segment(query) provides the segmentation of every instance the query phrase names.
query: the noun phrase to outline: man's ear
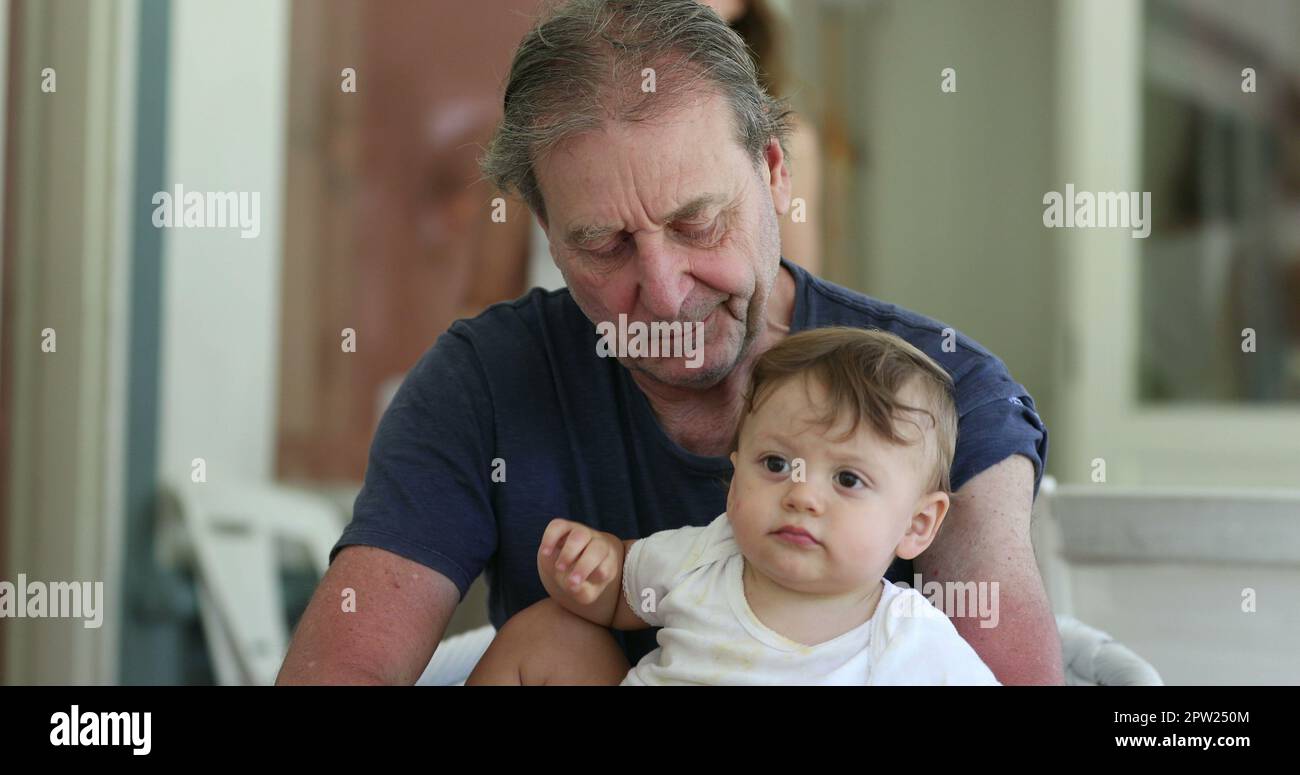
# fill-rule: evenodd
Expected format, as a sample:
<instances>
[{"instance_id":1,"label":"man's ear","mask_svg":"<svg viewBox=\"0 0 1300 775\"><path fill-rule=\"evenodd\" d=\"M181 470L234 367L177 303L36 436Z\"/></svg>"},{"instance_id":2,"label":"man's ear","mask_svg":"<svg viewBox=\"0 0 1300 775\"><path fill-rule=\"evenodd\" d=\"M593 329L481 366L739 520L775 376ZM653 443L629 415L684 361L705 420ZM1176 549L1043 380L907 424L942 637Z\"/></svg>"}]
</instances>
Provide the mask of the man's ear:
<instances>
[{"instance_id":1,"label":"man's ear","mask_svg":"<svg viewBox=\"0 0 1300 775\"><path fill-rule=\"evenodd\" d=\"M791 191L790 174L787 159L779 141L776 137L771 137L764 151L763 161L764 181L769 187L776 212L780 216L784 216L789 210L791 202Z\"/></svg>"},{"instance_id":2,"label":"man's ear","mask_svg":"<svg viewBox=\"0 0 1300 775\"><path fill-rule=\"evenodd\" d=\"M913 514L907 530L895 551L896 556L902 559L911 560L923 552L933 541L948 510L950 503L949 495L941 490L921 495L912 509Z\"/></svg>"}]
</instances>

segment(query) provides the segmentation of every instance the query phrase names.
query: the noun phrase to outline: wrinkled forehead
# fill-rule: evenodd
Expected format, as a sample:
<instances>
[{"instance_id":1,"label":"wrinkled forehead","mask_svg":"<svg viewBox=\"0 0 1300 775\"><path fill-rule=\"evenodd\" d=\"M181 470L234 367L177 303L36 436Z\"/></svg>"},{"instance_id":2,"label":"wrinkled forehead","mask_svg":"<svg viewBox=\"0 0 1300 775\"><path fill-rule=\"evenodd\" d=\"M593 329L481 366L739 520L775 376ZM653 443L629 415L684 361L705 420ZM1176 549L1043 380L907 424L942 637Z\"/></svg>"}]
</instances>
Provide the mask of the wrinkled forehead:
<instances>
[{"instance_id":1,"label":"wrinkled forehead","mask_svg":"<svg viewBox=\"0 0 1300 775\"><path fill-rule=\"evenodd\" d=\"M658 221L700 197L733 198L753 168L736 136L724 98L711 97L645 121L633 122L610 120L597 128L571 135L543 154L535 161L535 175L549 219L564 227L598 223L635 214Z\"/></svg>"}]
</instances>

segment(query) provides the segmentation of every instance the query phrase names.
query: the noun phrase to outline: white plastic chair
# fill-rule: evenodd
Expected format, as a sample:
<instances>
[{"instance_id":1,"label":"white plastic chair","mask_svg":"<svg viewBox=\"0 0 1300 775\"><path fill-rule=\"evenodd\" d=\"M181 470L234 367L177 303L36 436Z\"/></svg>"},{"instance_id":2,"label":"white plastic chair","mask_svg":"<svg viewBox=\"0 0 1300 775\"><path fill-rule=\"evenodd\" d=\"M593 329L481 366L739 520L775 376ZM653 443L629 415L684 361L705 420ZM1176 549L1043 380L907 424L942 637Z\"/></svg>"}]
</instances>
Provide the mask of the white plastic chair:
<instances>
[{"instance_id":1,"label":"white plastic chair","mask_svg":"<svg viewBox=\"0 0 1300 775\"><path fill-rule=\"evenodd\" d=\"M183 481L165 485L160 489L161 549L171 562L192 565L196 578L200 616L218 682L223 685L272 685L288 649L289 633L285 620L279 571L289 551L297 550L319 577L326 572L329 553L342 531L342 514L326 500L310 494L270 485L250 483L235 487Z\"/></svg>"},{"instance_id":2,"label":"white plastic chair","mask_svg":"<svg viewBox=\"0 0 1300 775\"><path fill-rule=\"evenodd\" d=\"M422 686L463 686L468 677L489 646L496 633L495 628L491 625L486 625L446 638L438 645L430 662L416 684Z\"/></svg>"},{"instance_id":3,"label":"white plastic chair","mask_svg":"<svg viewBox=\"0 0 1300 775\"><path fill-rule=\"evenodd\" d=\"M1156 669L1125 646L1115 641L1109 634L1088 626L1071 617L1057 614L1056 619L1061 638L1066 681L1066 685L1111 686L1131 685L1154 686L1164 685Z\"/></svg>"},{"instance_id":4,"label":"white plastic chair","mask_svg":"<svg viewBox=\"0 0 1300 775\"><path fill-rule=\"evenodd\" d=\"M329 499L275 485L247 483L235 487L179 481L167 484L160 491L162 525L160 543L164 562L193 567L196 578L200 619L220 685L268 685L274 683L288 648L289 634L284 618L279 570L286 560L285 551L297 549L319 579L327 571L329 553L342 531L344 516ZM446 639L440 643L417 684L422 685L463 685L496 633L490 625Z\"/></svg>"}]
</instances>

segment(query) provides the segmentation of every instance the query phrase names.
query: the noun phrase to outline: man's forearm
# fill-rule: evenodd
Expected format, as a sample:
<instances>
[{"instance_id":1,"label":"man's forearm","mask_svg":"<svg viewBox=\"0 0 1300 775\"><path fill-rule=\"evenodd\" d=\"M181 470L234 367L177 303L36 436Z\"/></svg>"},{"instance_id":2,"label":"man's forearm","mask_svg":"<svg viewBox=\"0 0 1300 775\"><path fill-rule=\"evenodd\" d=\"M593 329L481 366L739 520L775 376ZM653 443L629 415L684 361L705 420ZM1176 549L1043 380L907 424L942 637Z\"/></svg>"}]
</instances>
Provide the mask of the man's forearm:
<instances>
[{"instance_id":1,"label":"man's forearm","mask_svg":"<svg viewBox=\"0 0 1300 775\"><path fill-rule=\"evenodd\" d=\"M1003 685L1060 685L1064 683L1061 643L1055 621L1046 600L1018 603L1012 600L1008 606L1007 595L1001 602L998 624L994 627L981 627L981 618L956 616L951 620L959 633L972 647Z\"/></svg>"},{"instance_id":2,"label":"man's forearm","mask_svg":"<svg viewBox=\"0 0 1300 775\"><path fill-rule=\"evenodd\" d=\"M314 661L302 664L286 660L276 680L277 686L296 685L402 685L402 682L385 678L372 670L340 661Z\"/></svg>"},{"instance_id":3,"label":"man's forearm","mask_svg":"<svg viewBox=\"0 0 1300 775\"><path fill-rule=\"evenodd\" d=\"M275 683L279 684L367 684L412 685L419 679L428 664L459 601L460 593L454 581L436 571L376 547L350 545L336 555L299 622ZM360 605L346 609L339 603L344 590L359 591Z\"/></svg>"}]
</instances>

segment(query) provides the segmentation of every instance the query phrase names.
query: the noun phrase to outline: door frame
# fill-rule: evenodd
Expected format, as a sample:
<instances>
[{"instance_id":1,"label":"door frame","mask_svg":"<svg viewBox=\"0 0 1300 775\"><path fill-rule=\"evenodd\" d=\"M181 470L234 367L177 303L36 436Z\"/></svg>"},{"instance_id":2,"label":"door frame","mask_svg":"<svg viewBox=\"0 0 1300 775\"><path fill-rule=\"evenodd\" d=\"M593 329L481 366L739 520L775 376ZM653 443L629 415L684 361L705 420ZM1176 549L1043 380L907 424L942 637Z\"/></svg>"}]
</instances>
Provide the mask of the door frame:
<instances>
[{"instance_id":1,"label":"door frame","mask_svg":"<svg viewBox=\"0 0 1300 775\"><path fill-rule=\"evenodd\" d=\"M24 44L15 65L14 121L11 192L23 192L10 205L12 241L6 244L10 274L6 375L11 390L6 503L6 580L23 573L35 581L103 581L103 624L89 629L78 619L28 620L5 627L5 682L25 684L100 684L116 682L119 649L127 347L127 274L130 252L135 56L139 0L120 0L110 3L18 2L12 23ZM55 67L56 91L45 94L40 87L42 68ZM55 329L55 352L43 352L44 328Z\"/></svg>"}]
</instances>

